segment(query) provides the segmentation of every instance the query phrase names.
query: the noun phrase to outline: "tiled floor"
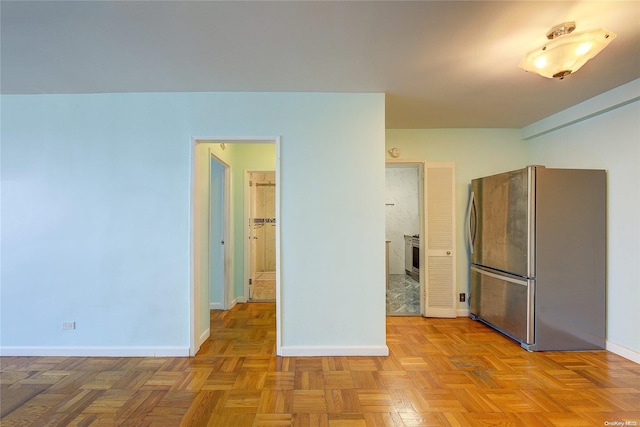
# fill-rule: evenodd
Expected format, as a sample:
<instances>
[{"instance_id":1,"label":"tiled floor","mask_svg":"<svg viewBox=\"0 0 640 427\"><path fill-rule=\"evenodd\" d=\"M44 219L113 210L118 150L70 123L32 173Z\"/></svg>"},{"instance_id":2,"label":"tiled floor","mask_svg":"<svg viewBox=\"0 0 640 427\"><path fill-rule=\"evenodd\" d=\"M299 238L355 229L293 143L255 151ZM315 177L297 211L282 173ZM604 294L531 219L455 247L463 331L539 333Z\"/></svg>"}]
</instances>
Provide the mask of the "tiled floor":
<instances>
[{"instance_id":1,"label":"tiled floor","mask_svg":"<svg viewBox=\"0 0 640 427\"><path fill-rule=\"evenodd\" d=\"M420 307L419 294L420 286L419 282L407 275L403 274L393 274L389 276L389 285L386 294L387 315L420 315Z\"/></svg>"}]
</instances>

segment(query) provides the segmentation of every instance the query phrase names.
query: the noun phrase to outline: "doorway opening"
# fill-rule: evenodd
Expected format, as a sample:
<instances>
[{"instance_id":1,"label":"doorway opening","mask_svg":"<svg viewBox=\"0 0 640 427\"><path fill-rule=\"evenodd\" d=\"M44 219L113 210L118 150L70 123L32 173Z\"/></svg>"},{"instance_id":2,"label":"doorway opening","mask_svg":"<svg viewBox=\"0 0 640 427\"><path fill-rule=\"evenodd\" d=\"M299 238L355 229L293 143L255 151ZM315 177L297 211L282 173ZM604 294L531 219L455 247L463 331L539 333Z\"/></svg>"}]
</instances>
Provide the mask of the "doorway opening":
<instances>
[{"instance_id":1,"label":"doorway opening","mask_svg":"<svg viewBox=\"0 0 640 427\"><path fill-rule=\"evenodd\" d=\"M245 289L246 253L249 245L245 224L246 191L243 182L247 170L270 170L274 175L273 183L280 181L280 137L259 138L228 138L192 137L191 259L190 314L190 355L195 355L211 334L210 309L229 310L237 304L247 302L249 296ZM280 352L281 345L280 314L280 279L276 274L274 297L276 308L276 353ZM274 271L279 271L280 255L279 229L274 226ZM273 225L280 215L280 197L278 187L274 187L274 204Z\"/></svg>"},{"instance_id":2,"label":"doorway opening","mask_svg":"<svg viewBox=\"0 0 640 427\"><path fill-rule=\"evenodd\" d=\"M247 263L248 277L249 277L247 294L249 302L275 302L276 294L276 206L275 202L276 186L275 171L248 171L248 178L248 217L246 222L249 236Z\"/></svg>"},{"instance_id":3,"label":"doorway opening","mask_svg":"<svg viewBox=\"0 0 640 427\"><path fill-rule=\"evenodd\" d=\"M424 236L423 181L423 163L390 162L385 165L385 225L388 263L387 272L386 303L386 316L419 316L423 313L424 275L424 243L420 236Z\"/></svg>"}]
</instances>

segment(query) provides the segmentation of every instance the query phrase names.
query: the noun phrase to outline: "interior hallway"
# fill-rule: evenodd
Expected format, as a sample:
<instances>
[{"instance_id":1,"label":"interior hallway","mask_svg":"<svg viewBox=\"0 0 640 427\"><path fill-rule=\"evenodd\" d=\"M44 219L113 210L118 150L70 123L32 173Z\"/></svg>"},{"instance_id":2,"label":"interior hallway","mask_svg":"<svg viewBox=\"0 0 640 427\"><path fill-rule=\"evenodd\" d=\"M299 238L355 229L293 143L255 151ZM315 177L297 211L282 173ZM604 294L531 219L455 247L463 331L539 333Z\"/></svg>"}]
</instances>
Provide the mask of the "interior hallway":
<instances>
[{"instance_id":1,"label":"interior hallway","mask_svg":"<svg viewBox=\"0 0 640 427\"><path fill-rule=\"evenodd\" d=\"M275 303L237 304L231 311L211 311L211 337L194 358L85 358L63 357L1 357L2 426L45 425L216 426L370 426L482 426L487 425L532 426L602 426L607 421L640 421L640 365L605 351L528 353L513 341L481 324L467 318L433 319L418 317L387 317L387 341L390 351L389 357L275 357Z\"/></svg>"}]
</instances>

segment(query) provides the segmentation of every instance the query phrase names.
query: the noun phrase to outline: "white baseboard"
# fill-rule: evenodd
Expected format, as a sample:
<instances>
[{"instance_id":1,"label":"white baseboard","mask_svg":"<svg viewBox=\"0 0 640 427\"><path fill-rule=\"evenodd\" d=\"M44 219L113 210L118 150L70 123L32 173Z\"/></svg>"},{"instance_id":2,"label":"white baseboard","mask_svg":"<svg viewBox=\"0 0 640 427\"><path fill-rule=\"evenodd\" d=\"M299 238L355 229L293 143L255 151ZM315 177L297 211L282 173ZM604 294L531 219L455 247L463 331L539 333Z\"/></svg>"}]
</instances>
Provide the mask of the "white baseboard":
<instances>
[{"instance_id":1,"label":"white baseboard","mask_svg":"<svg viewBox=\"0 0 640 427\"><path fill-rule=\"evenodd\" d=\"M223 305L222 303L210 303L209 305L209 309L212 310L224 310ZM231 306L227 309L230 309L234 307L237 303L243 303L247 300L243 297L238 297L231 301Z\"/></svg>"},{"instance_id":2,"label":"white baseboard","mask_svg":"<svg viewBox=\"0 0 640 427\"><path fill-rule=\"evenodd\" d=\"M389 356L389 348L385 345L383 346L347 346L343 347L321 346L282 346L279 355L288 357L297 356Z\"/></svg>"},{"instance_id":3,"label":"white baseboard","mask_svg":"<svg viewBox=\"0 0 640 427\"><path fill-rule=\"evenodd\" d=\"M459 317L469 317L469 309L457 309L456 316Z\"/></svg>"},{"instance_id":4,"label":"white baseboard","mask_svg":"<svg viewBox=\"0 0 640 427\"><path fill-rule=\"evenodd\" d=\"M199 350L203 343L209 338L210 334L210 328L207 328L201 335L199 338L198 343L196 343L196 348ZM196 352L197 354L197 349Z\"/></svg>"},{"instance_id":5,"label":"white baseboard","mask_svg":"<svg viewBox=\"0 0 640 427\"><path fill-rule=\"evenodd\" d=\"M630 349L611 342L606 340L605 346L606 350L616 354L627 359L636 363L640 364L640 352L635 351Z\"/></svg>"},{"instance_id":6,"label":"white baseboard","mask_svg":"<svg viewBox=\"0 0 640 427\"><path fill-rule=\"evenodd\" d=\"M74 357L189 357L189 349L182 347L141 347L137 346L131 347L24 347L13 346L9 347L0 347L0 356L51 356ZM388 356L389 350L387 346L331 347L325 346L286 346L281 348L281 356ZM640 364L640 353L614 343L606 341L606 350L632 361ZM208 337L211 331L207 330L200 338L202 344Z\"/></svg>"},{"instance_id":7,"label":"white baseboard","mask_svg":"<svg viewBox=\"0 0 640 427\"><path fill-rule=\"evenodd\" d=\"M636 363L640 364L640 352L638 352L611 342L606 340L605 345L605 349L610 352L618 355ZM459 309L458 312L458 317L469 317L469 310Z\"/></svg>"},{"instance_id":8,"label":"white baseboard","mask_svg":"<svg viewBox=\"0 0 640 427\"><path fill-rule=\"evenodd\" d=\"M189 357L189 347L148 347L146 346L118 347L30 347L9 346L11 347L0 347L0 356L52 356L75 357Z\"/></svg>"}]
</instances>

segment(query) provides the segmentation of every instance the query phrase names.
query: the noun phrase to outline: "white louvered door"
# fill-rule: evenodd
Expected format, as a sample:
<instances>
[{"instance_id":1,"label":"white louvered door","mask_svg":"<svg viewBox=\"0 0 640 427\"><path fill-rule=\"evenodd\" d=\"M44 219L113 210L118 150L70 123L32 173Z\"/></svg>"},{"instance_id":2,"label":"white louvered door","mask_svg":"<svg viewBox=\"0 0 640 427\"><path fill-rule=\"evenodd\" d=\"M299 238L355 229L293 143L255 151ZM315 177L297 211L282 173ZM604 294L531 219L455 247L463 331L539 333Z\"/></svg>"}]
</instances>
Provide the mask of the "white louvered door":
<instances>
[{"instance_id":1,"label":"white louvered door","mask_svg":"<svg viewBox=\"0 0 640 427\"><path fill-rule=\"evenodd\" d=\"M425 288L424 317L456 317L457 305L456 296L455 229L455 163L426 163L425 168L425 218L426 224L425 231L426 237L424 245L425 255Z\"/></svg>"}]
</instances>

